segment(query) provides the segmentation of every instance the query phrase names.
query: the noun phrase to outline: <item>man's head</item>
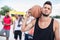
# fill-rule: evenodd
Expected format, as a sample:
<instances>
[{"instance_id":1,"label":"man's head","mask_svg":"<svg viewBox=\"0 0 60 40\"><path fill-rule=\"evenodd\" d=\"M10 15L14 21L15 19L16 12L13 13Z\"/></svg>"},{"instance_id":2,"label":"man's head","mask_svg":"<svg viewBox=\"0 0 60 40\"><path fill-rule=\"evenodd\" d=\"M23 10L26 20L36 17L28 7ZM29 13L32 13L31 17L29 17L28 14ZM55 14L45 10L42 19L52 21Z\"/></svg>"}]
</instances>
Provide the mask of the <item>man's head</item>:
<instances>
[{"instance_id":1,"label":"man's head","mask_svg":"<svg viewBox=\"0 0 60 40\"><path fill-rule=\"evenodd\" d=\"M17 20L18 18L18 14L16 14L14 15Z\"/></svg>"},{"instance_id":2,"label":"man's head","mask_svg":"<svg viewBox=\"0 0 60 40\"><path fill-rule=\"evenodd\" d=\"M9 11L6 11L6 14L4 15L9 16Z\"/></svg>"},{"instance_id":3,"label":"man's head","mask_svg":"<svg viewBox=\"0 0 60 40\"><path fill-rule=\"evenodd\" d=\"M46 1L43 6L42 11L42 15L46 17L49 16L49 15L52 11L52 3L50 1Z\"/></svg>"},{"instance_id":4,"label":"man's head","mask_svg":"<svg viewBox=\"0 0 60 40\"><path fill-rule=\"evenodd\" d=\"M28 11L29 16L32 16L31 11L31 7Z\"/></svg>"}]
</instances>

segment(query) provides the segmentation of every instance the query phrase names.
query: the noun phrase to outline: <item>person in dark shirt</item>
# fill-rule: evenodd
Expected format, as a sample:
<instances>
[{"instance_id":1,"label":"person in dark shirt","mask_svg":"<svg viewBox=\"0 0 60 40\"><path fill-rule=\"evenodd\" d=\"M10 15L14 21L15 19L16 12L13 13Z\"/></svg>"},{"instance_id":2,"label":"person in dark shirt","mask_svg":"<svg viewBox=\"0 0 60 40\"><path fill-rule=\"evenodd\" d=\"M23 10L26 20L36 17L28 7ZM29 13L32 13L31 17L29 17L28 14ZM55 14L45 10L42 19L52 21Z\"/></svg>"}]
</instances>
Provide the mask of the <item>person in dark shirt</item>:
<instances>
[{"instance_id":1,"label":"person in dark shirt","mask_svg":"<svg viewBox=\"0 0 60 40\"><path fill-rule=\"evenodd\" d=\"M26 24L27 19L29 14L27 14L24 21L23 20L22 30L21 31L25 32L26 31L32 28L32 27L35 27L34 30L33 40L55 40L53 39L58 40L60 40L59 35L59 25L58 21L57 21L49 16L51 14L52 10L52 3L50 1L46 1L43 6L42 8L42 12L40 17L35 19L30 23L27 25ZM34 25L35 25L36 26L34 26Z\"/></svg>"}]
</instances>

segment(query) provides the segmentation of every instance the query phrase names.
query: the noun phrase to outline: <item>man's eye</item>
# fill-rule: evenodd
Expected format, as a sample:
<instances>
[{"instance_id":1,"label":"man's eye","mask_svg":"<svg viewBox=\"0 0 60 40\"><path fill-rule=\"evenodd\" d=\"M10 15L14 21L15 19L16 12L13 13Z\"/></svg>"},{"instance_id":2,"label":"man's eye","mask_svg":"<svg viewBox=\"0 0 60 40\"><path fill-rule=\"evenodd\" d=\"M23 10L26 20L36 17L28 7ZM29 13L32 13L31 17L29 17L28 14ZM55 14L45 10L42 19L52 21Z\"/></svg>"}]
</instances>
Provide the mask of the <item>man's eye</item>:
<instances>
[{"instance_id":1,"label":"man's eye","mask_svg":"<svg viewBox=\"0 0 60 40\"><path fill-rule=\"evenodd\" d=\"M50 10L50 8L47 9Z\"/></svg>"},{"instance_id":2,"label":"man's eye","mask_svg":"<svg viewBox=\"0 0 60 40\"><path fill-rule=\"evenodd\" d=\"M45 6L44 8L46 8Z\"/></svg>"}]
</instances>

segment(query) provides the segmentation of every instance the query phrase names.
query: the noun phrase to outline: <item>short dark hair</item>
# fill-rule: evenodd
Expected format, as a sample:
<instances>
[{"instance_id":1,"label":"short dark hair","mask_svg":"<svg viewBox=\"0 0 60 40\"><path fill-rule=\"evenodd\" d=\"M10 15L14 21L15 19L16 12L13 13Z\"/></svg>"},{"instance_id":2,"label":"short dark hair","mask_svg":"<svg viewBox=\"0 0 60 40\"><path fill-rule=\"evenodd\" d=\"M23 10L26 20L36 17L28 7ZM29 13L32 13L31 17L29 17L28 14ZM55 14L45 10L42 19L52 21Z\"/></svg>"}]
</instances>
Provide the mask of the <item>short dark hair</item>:
<instances>
[{"instance_id":1,"label":"short dark hair","mask_svg":"<svg viewBox=\"0 0 60 40\"><path fill-rule=\"evenodd\" d=\"M24 16L22 15L21 15L22 17Z\"/></svg>"},{"instance_id":2,"label":"short dark hair","mask_svg":"<svg viewBox=\"0 0 60 40\"><path fill-rule=\"evenodd\" d=\"M6 12L6 13L10 11L9 10L7 11Z\"/></svg>"},{"instance_id":3,"label":"short dark hair","mask_svg":"<svg viewBox=\"0 0 60 40\"><path fill-rule=\"evenodd\" d=\"M52 3L50 1L46 1L44 4L44 5L47 4L51 6L52 8Z\"/></svg>"}]
</instances>

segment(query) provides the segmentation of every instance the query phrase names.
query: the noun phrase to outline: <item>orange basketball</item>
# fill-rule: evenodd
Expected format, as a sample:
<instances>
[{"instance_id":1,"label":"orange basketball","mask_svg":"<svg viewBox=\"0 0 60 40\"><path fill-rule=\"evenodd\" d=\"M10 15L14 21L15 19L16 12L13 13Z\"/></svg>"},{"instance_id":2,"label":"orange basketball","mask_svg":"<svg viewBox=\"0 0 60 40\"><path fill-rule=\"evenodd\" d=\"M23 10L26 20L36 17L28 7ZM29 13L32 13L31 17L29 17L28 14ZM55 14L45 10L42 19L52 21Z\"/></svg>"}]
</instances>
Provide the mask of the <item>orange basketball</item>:
<instances>
[{"instance_id":1,"label":"orange basketball","mask_svg":"<svg viewBox=\"0 0 60 40\"><path fill-rule=\"evenodd\" d=\"M40 17L41 16L41 12L42 10L41 6L37 5L36 5L32 7L30 11L31 11L31 15L36 18Z\"/></svg>"}]
</instances>

